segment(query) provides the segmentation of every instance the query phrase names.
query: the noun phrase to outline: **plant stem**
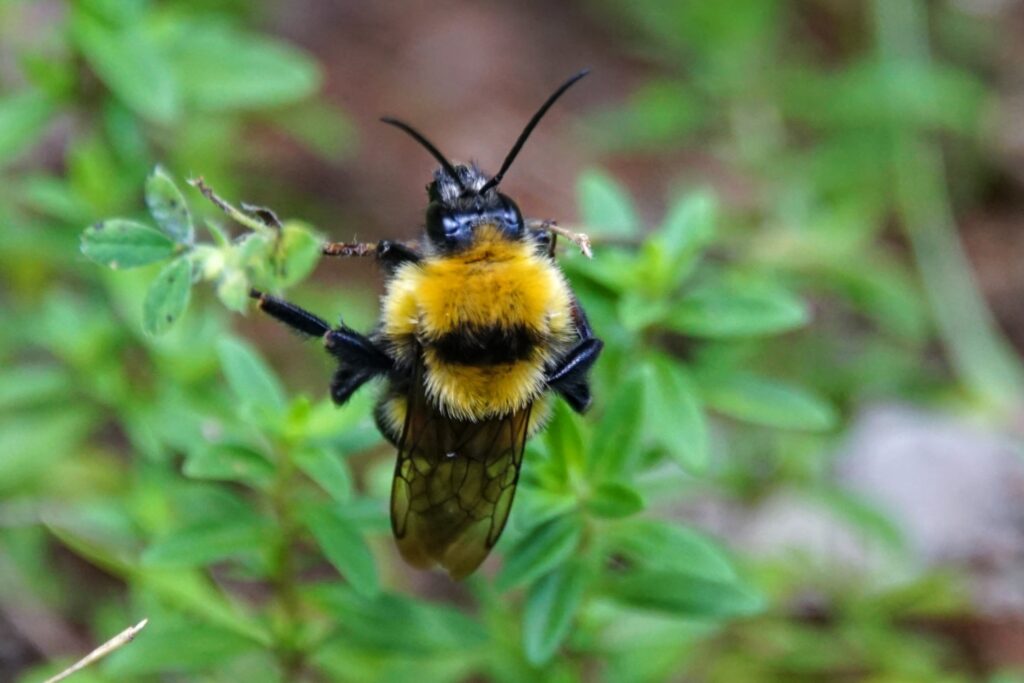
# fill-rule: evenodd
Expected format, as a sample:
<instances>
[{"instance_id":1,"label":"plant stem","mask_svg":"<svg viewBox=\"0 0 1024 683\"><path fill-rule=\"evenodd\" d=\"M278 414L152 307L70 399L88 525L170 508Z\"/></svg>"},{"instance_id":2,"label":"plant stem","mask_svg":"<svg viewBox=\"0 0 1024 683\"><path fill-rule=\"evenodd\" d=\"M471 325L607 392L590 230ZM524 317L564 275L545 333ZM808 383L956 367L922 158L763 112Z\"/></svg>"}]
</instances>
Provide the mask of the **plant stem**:
<instances>
[{"instance_id":1,"label":"plant stem","mask_svg":"<svg viewBox=\"0 0 1024 683\"><path fill-rule=\"evenodd\" d=\"M905 230L943 343L960 377L970 391L989 406L1006 416L1021 409L1021 398L1024 394L1024 374L1018 361L999 331L971 273L970 265L961 247L947 189L947 182L942 156L934 143L928 142L920 131L895 123L892 127L892 171L894 175L896 210ZM926 9L919 0L875 0L873 4L878 45L883 65L888 69L912 62L927 67L931 62L928 46ZM903 86L892 80L889 84L890 91ZM899 98L899 92L891 92L890 101Z\"/></svg>"},{"instance_id":2,"label":"plant stem","mask_svg":"<svg viewBox=\"0 0 1024 683\"><path fill-rule=\"evenodd\" d=\"M294 485L294 469L289 457L282 455L277 461L277 473L270 495L270 502L278 527L279 537L271 562L271 583L282 620L278 630L276 652L284 680L291 682L301 680L305 662L305 652L297 646L296 635L301 626L301 607L297 590L297 579L294 558L294 547L292 541L298 533L298 525L292 510L292 492ZM286 453L288 448L276 448L278 453Z\"/></svg>"}]
</instances>

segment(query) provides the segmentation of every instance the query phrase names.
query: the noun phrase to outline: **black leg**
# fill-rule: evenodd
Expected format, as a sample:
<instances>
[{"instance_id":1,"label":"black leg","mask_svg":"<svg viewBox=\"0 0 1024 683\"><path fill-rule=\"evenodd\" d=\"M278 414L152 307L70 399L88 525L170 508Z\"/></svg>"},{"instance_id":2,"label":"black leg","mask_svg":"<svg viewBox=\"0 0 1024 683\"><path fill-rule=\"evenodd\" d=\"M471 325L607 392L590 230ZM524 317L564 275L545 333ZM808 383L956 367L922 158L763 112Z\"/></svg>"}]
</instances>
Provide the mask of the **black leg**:
<instances>
[{"instance_id":1,"label":"black leg","mask_svg":"<svg viewBox=\"0 0 1024 683\"><path fill-rule=\"evenodd\" d=\"M378 261L384 264L391 270L402 264L410 262L419 262L422 258L421 254L413 248L406 244L389 240L381 240L376 247L376 256Z\"/></svg>"},{"instance_id":2,"label":"black leg","mask_svg":"<svg viewBox=\"0 0 1024 683\"><path fill-rule=\"evenodd\" d=\"M586 314L580 303L574 293L571 293L572 298L571 305L571 315L580 338L584 340L593 337L593 332Z\"/></svg>"},{"instance_id":3,"label":"black leg","mask_svg":"<svg viewBox=\"0 0 1024 683\"><path fill-rule=\"evenodd\" d=\"M324 338L325 348L343 364L354 366L364 366L378 372L385 372L390 370L393 364L391 358L375 345L371 339L349 328L342 323L336 328L327 332Z\"/></svg>"},{"instance_id":4,"label":"black leg","mask_svg":"<svg viewBox=\"0 0 1024 683\"><path fill-rule=\"evenodd\" d=\"M595 337L588 337L579 341L561 361L558 365L549 372L546 379L549 386L560 394L576 412L582 413L590 406L591 396L587 374L597 359L603 347L603 342Z\"/></svg>"},{"instance_id":5,"label":"black leg","mask_svg":"<svg viewBox=\"0 0 1024 683\"><path fill-rule=\"evenodd\" d=\"M580 340L561 360L557 365L549 370L546 379L549 386L560 394L576 412L582 413L590 406L591 394L587 375L597 359L603 347L603 342L594 336L585 312L576 297L572 293L571 314Z\"/></svg>"},{"instance_id":6,"label":"black leg","mask_svg":"<svg viewBox=\"0 0 1024 683\"><path fill-rule=\"evenodd\" d=\"M537 228L533 229L529 229L529 233L537 247L537 253L553 257L555 253L556 243L556 235L545 228Z\"/></svg>"},{"instance_id":7,"label":"black leg","mask_svg":"<svg viewBox=\"0 0 1024 683\"><path fill-rule=\"evenodd\" d=\"M271 316L303 334L322 337L326 350L338 359L339 365L331 383L331 398L339 405L347 401L356 390L369 380L392 369L392 360L368 338L342 324L333 329L321 318L289 302L253 289L250 294L258 303L259 308Z\"/></svg>"},{"instance_id":8,"label":"black leg","mask_svg":"<svg viewBox=\"0 0 1024 683\"><path fill-rule=\"evenodd\" d=\"M315 315L293 304L255 289L251 289L250 296L257 301L257 306L264 312L301 333L310 336L321 337L331 329L327 322Z\"/></svg>"},{"instance_id":9,"label":"black leg","mask_svg":"<svg viewBox=\"0 0 1024 683\"><path fill-rule=\"evenodd\" d=\"M580 340L561 361L558 365L548 373L546 380L549 385L557 390L561 387L568 386L586 379L586 375L597 359L603 347L603 342L595 337Z\"/></svg>"}]
</instances>

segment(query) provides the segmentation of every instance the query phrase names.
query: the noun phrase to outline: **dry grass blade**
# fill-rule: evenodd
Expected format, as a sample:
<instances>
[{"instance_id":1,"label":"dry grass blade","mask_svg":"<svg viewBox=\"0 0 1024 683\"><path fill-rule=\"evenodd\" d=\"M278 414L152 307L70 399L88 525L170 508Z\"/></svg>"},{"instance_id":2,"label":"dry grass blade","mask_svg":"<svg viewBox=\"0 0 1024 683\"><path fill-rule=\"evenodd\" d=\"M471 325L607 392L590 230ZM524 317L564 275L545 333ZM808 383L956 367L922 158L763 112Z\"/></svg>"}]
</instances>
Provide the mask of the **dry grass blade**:
<instances>
[{"instance_id":1,"label":"dry grass blade","mask_svg":"<svg viewBox=\"0 0 1024 683\"><path fill-rule=\"evenodd\" d=\"M149 619L143 619L141 622L124 630L98 647L74 664L60 673L48 679L43 683L56 683L63 680L82 669L132 641L137 634L147 625Z\"/></svg>"}]
</instances>

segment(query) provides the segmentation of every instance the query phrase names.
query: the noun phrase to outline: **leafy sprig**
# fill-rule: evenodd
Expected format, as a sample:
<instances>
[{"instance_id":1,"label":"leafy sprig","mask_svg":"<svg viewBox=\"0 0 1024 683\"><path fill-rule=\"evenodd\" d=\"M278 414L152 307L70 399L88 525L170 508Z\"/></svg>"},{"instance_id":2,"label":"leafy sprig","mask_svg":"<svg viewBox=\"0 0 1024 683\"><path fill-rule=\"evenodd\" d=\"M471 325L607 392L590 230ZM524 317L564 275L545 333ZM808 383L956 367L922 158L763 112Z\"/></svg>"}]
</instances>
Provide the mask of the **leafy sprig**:
<instances>
[{"instance_id":1,"label":"leafy sprig","mask_svg":"<svg viewBox=\"0 0 1024 683\"><path fill-rule=\"evenodd\" d=\"M230 309L244 312L252 286L278 290L300 281L310 273L319 258L322 240L313 230L301 222L290 220L280 223L272 213L258 207L236 208L220 198L200 179L189 182L220 207L228 217L248 231L231 240L224 227L209 219L203 223L213 241L197 243L195 223L182 192L162 168L156 167L147 180L145 191L146 203L156 227L131 220L117 218L98 222L83 232L81 250L90 259L113 269L131 268L164 262L164 266L148 289L143 310L143 329L150 334L159 334L167 330L186 311L193 283L202 280L214 282L218 298Z\"/></svg>"}]
</instances>

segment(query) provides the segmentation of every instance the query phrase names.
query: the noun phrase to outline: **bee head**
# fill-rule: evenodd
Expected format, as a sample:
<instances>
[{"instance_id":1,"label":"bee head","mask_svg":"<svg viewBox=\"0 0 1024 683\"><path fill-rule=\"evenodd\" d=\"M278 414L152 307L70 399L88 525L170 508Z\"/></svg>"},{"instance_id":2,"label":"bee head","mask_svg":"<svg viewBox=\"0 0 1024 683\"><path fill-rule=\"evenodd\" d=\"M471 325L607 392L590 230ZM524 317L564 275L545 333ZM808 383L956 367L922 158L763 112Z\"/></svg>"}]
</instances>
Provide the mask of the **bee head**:
<instances>
[{"instance_id":1,"label":"bee head","mask_svg":"<svg viewBox=\"0 0 1024 683\"><path fill-rule=\"evenodd\" d=\"M521 240L525 234L525 224L521 213L515 202L492 186L487 189L488 177L474 164L452 166L453 177L443 166L435 171L434 179L427 187L429 202L426 213L426 233L433 245L441 251L457 251L472 244L477 228L488 224L506 239Z\"/></svg>"},{"instance_id":2,"label":"bee head","mask_svg":"<svg viewBox=\"0 0 1024 683\"><path fill-rule=\"evenodd\" d=\"M585 69L564 83L552 94L532 117L507 155L498 173L489 179L476 165L454 165L424 136L407 124L392 118L382 118L383 122L396 126L414 138L439 162L440 166L427 188L430 201L426 215L426 231L429 240L441 251L456 251L471 245L476 228L489 224L508 239L522 239L525 234L525 225L518 207L512 200L496 189L535 127L547 111L566 90L588 73Z\"/></svg>"}]
</instances>

